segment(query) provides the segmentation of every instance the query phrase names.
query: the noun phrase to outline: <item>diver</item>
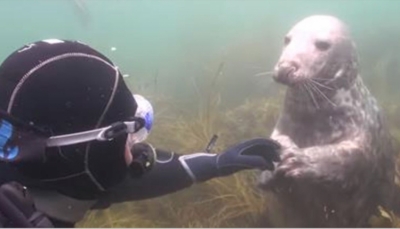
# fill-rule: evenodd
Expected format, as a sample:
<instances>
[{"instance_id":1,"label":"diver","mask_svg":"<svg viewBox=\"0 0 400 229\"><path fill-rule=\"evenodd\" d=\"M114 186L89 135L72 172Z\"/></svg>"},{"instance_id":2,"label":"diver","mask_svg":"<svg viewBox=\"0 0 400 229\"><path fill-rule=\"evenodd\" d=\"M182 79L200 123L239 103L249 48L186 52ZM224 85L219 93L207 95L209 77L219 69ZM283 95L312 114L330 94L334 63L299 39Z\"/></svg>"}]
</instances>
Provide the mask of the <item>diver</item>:
<instances>
[{"instance_id":1,"label":"diver","mask_svg":"<svg viewBox=\"0 0 400 229\"><path fill-rule=\"evenodd\" d=\"M5 202L0 201L0 217L3 225L41 227L72 227L91 209L105 208L115 203L156 197L181 190L199 182L222 176L227 176L245 169L274 169L273 161L278 161L279 145L271 139L257 138L244 141L232 146L223 152L215 154L204 151L183 155L154 147L145 141L153 125L153 109L149 101L142 96L130 92L117 66L101 53L81 42L55 39L47 39L23 46L6 58L0 67L0 177L0 194L5 193ZM14 204L7 205L7 198ZM15 207L14 213L7 210Z\"/></svg>"}]
</instances>

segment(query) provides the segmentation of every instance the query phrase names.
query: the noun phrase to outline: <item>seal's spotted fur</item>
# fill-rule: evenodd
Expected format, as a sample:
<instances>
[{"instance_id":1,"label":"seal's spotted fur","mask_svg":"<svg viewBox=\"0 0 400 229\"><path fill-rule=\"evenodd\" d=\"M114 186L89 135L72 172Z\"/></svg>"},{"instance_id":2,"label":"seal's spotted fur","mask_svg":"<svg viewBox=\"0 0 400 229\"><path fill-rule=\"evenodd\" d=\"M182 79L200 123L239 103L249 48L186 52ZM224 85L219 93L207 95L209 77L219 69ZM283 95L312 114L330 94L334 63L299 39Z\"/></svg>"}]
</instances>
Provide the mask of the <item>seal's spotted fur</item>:
<instances>
[{"instance_id":1,"label":"seal's spotted fur","mask_svg":"<svg viewBox=\"0 0 400 229\"><path fill-rule=\"evenodd\" d=\"M275 69L274 79L289 86L287 92L283 110L271 137L281 143L284 147L281 154L281 161L272 175L264 171L261 177L262 186L275 192L287 215L287 227L308 227L312 226L325 227L350 227L365 226L367 219L376 209L382 200L384 190L392 185L394 173L393 150L391 146L389 133L383 122L380 110L375 99L367 89L358 73L358 62L355 48L345 25L336 18L329 16L312 16L298 23L286 36L284 49Z\"/></svg>"}]
</instances>

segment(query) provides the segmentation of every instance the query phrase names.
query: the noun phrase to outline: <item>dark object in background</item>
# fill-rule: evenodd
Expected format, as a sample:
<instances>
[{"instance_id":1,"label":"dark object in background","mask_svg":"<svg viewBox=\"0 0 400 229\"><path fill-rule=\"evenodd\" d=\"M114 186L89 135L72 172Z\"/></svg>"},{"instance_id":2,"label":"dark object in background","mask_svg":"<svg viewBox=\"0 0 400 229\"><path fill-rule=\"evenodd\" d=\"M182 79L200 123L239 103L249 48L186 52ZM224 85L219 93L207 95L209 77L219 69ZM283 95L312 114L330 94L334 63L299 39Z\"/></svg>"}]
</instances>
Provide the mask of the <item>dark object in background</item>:
<instances>
[{"instance_id":1,"label":"dark object in background","mask_svg":"<svg viewBox=\"0 0 400 229\"><path fill-rule=\"evenodd\" d=\"M218 135L214 134L207 145L205 149L205 152L210 153L216 142L218 138Z\"/></svg>"}]
</instances>

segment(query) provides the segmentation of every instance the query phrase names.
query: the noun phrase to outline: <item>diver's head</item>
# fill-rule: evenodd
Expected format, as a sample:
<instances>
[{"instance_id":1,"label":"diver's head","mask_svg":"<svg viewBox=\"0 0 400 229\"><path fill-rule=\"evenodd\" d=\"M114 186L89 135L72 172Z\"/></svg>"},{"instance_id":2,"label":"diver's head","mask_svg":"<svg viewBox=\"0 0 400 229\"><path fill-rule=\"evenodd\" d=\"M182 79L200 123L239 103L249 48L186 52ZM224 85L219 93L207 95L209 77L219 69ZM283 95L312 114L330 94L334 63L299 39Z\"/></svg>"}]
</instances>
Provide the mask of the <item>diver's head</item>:
<instances>
[{"instance_id":1,"label":"diver's head","mask_svg":"<svg viewBox=\"0 0 400 229\"><path fill-rule=\"evenodd\" d=\"M23 174L41 181L44 186L56 189L65 194L79 198L91 198L122 180L125 176L127 168L125 160L128 133L135 132L147 123L136 116L137 104L116 66L105 56L88 46L79 42L51 39L37 42L24 46L13 53L0 65L0 109L23 122L38 128L47 133L51 139L45 151L42 163L26 164L20 169ZM92 129L96 131L98 140L93 139ZM86 141L81 139L87 137Z\"/></svg>"}]
</instances>

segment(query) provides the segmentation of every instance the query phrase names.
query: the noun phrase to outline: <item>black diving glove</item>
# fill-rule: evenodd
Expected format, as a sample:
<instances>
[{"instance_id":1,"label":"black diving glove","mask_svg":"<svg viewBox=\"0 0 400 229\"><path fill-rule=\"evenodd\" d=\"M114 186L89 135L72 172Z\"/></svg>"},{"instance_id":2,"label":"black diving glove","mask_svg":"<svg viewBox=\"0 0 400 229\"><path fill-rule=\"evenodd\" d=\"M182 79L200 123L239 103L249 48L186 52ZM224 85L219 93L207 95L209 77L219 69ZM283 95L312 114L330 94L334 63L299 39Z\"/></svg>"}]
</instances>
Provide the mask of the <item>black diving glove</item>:
<instances>
[{"instance_id":1,"label":"black diving glove","mask_svg":"<svg viewBox=\"0 0 400 229\"><path fill-rule=\"evenodd\" d=\"M256 138L242 142L231 147L225 151L219 154L203 153L196 153L187 155L183 155L178 158L180 162L194 182L202 182L215 177L223 176L227 176L242 170L247 169L274 170L274 161L279 161L279 153L280 145L276 142L270 139L260 138Z\"/></svg>"},{"instance_id":2,"label":"black diving glove","mask_svg":"<svg viewBox=\"0 0 400 229\"><path fill-rule=\"evenodd\" d=\"M34 227L45 228L49 228L54 227L50 220L42 213L36 210L33 200L28 191L25 187L20 184L16 182L10 182L0 186L0 227L17 228L30 228Z\"/></svg>"},{"instance_id":3,"label":"black diving glove","mask_svg":"<svg viewBox=\"0 0 400 229\"><path fill-rule=\"evenodd\" d=\"M129 173L132 178L139 178L151 170L155 162L157 155L156 156L156 151L150 144L146 143L137 143L139 144L134 144L130 151L131 151L132 158L132 162L129 166Z\"/></svg>"}]
</instances>

